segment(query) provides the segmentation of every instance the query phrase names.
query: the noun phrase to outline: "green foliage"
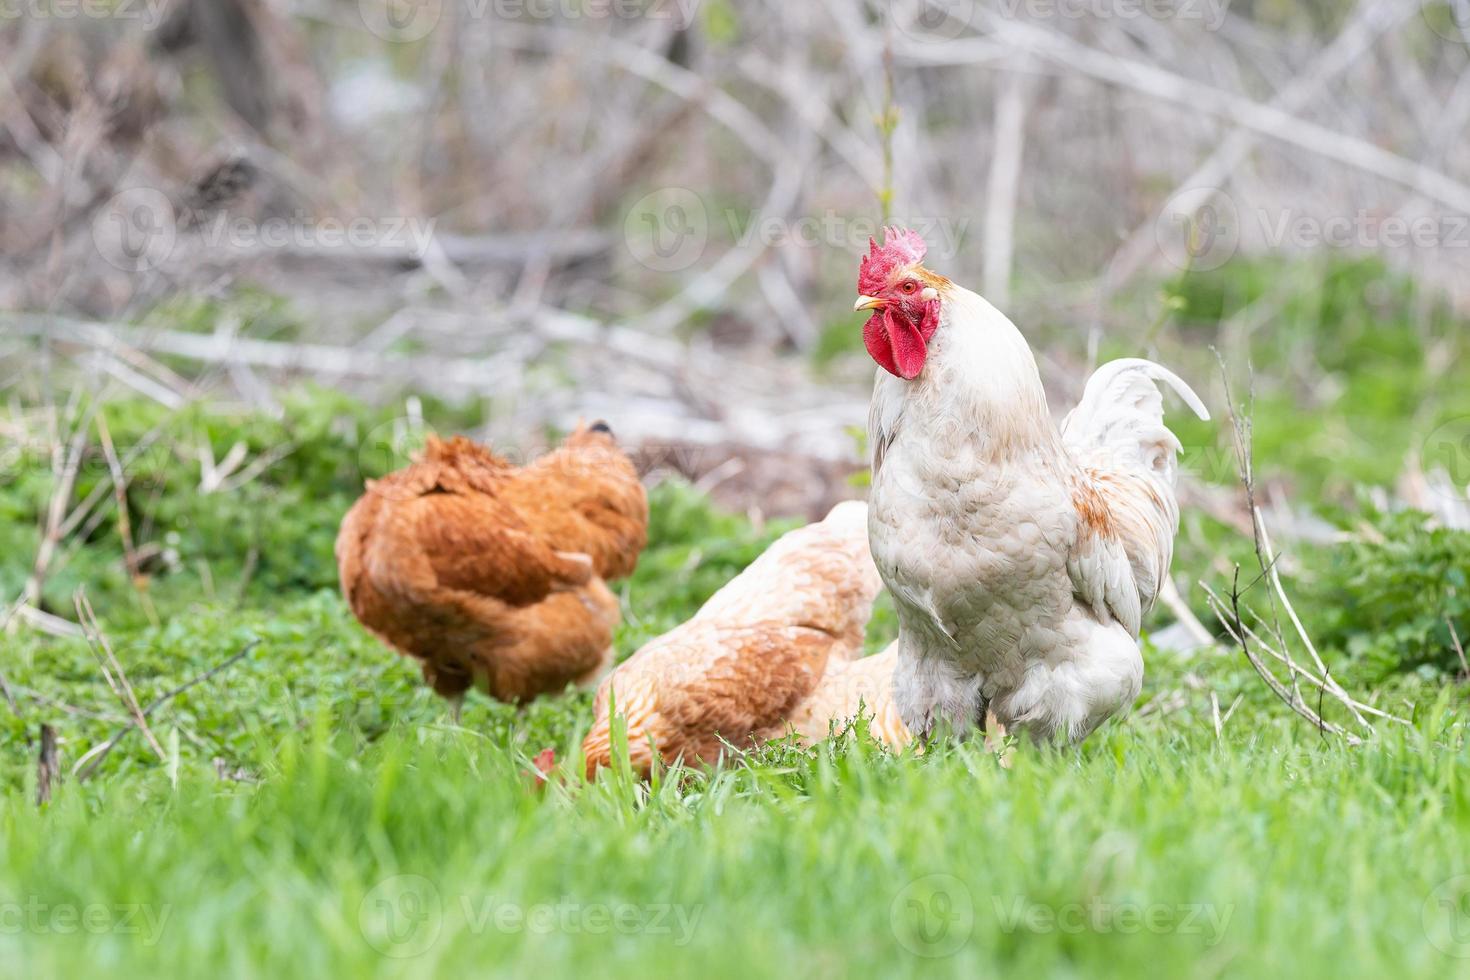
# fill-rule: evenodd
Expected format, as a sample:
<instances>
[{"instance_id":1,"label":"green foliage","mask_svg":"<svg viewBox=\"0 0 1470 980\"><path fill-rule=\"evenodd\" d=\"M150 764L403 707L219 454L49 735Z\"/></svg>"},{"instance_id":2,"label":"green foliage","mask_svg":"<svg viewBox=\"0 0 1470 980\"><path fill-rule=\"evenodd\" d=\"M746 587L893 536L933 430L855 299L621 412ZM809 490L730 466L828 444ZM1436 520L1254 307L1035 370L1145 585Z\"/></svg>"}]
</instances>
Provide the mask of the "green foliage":
<instances>
[{"instance_id":1,"label":"green foliage","mask_svg":"<svg viewBox=\"0 0 1470 980\"><path fill-rule=\"evenodd\" d=\"M1182 370L1187 359L1201 384L1217 372L1204 349L1221 343L1236 375L1237 395L1245 397L1244 369L1247 358L1255 366L1254 439L1256 455L1267 475L1289 474L1306 500L1352 501L1360 484L1391 486L1433 430L1447 419L1470 415L1470 390L1453 370L1470 356L1470 331L1443 299L1421 293L1414 283L1385 269L1378 261L1335 258L1319 263L1231 262L1214 271L1186 273L1168 286L1165 301L1178 307L1172 330L1193 355L1168 353L1165 360ZM1217 421L1201 422L1178 412L1170 420L1187 449L1205 447L1208 465L1200 475L1214 483L1233 483L1228 427ZM1247 332L1248 349L1232 347L1223 324L1241 315L1258 324Z\"/></svg>"},{"instance_id":2,"label":"green foliage","mask_svg":"<svg viewBox=\"0 0 1470 980\"><path fill-rule=\"evenodd\" d=\"M361 492L364 481L404 464L424 434L391 410L371 411L337 393L311 389L287 396L279 416L200 405L172 414L150 401L111 402L101 410L118 453L127 460L129 519L136 547L150 554L148 588L159 613L166 615L200 601L240 602L247 593L262 598L337 586L332 546L342 513ZM80 547L68 548L47 581L42 606L70 614L73 591L84 585L99 611L141 619L145 612L117 557L122 550L106 459L94 440L78 471L74 501L100 493L100 519ZM0 546L16 560L0 562L0 594L16 594L31 569L19 557L34 554L55 481L52 459L20 446L0 475ZM216 492L205 492L203 458L222 464L233 451L244 459ZM432 404L429 418L452 430L463 418Z\"/></svg>"},{"instance_id":3,"label":"green foliage","mask_svg":"<svg viewBox=\"0 0 1470 980\"><path fill-rule=\"evenodd\" d=\"M1470 595L1465 578L1470 571L1470 534L1427 526L1424 514L1404 512L1378 516L1371 528L1376 533L1324 551L1318 580L1312 583L1304 605L1311 613L1314 637L1323 648L1341 650L1367 670L1368 679L1379 682L1396 671L1427 669L1431 677L1453 676L1465 672L1455 644L1470 636Z\"/></svg>"},{"instance_id":4,"label":"green foliage","mask_svg":"<svg viewBox=\"0 0 1470 980\"><path fill-rule=\"evenodd\" d=\"M711 44L721 47L732 46L738 42L741 34L740 19L735 7L726 0L712 0L701 5L699 11L705 36Z\"/></svg>"}]
</instances>

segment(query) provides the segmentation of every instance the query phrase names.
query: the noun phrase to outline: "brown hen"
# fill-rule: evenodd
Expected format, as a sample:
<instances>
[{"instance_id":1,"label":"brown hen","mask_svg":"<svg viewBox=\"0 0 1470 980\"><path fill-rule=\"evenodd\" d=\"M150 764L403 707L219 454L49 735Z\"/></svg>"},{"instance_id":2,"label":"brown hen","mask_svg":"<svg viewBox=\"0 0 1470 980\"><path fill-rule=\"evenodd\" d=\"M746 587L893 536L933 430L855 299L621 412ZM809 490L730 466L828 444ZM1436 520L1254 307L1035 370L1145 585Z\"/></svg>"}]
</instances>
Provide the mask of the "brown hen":
<instances>
[{"instance_id":1,"label":"brown hen","mask_svg":"<svg viewBox=\"0 0 1470 980\"><path fill-rule=\"evenodd\" d=\"M388 645L420 661L426 683L456 706L472 685L500 700L520 701L594 679L610 664L612 633L619 617L619 603L603 581L631 574L646 539L648 504L635 469L600 422L575 431L560 448L519 469L463 436L444 441L430 437L423 453L408 467L367 484L367 491L345 515L335 547L344 595L357 618Z\"/></svg>"},{"instance_id":2,"label":"brown hen","mask_svg":"<svg viewBox=\"0 0 1470 980\"><path fill-rule=\"evenodd\" d=\"M865 704L872 734L898 747L909 739L891 704L892 652L861 660L864 630L881 583L868 553L865 504L849 502L838 505L824 521L788 533L714 596L689 621L644 646L603 681L595 698L595 720L583 744L589 779L599 767L612 765L610 707L627 722L627 740L633 768L647 776L656 750L663 760L716 761L727 743L741 748L796 732L806 742L827 736L830 724L840 729Z\"/></svg>"}]
</instances>

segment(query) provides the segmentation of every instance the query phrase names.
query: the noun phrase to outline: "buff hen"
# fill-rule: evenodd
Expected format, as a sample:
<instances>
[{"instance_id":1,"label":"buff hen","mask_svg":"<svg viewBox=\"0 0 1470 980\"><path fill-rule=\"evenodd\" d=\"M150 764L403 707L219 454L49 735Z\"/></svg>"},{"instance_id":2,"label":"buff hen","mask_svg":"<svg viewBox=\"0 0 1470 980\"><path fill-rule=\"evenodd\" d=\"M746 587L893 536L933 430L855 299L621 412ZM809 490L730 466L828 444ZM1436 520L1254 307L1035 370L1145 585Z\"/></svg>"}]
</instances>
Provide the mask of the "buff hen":
<instances>
[{"instance_id":1,"label":"buff hen","mask_svg":"<svg viewBox=\"0 0 1470 980\"><path fill-rule=\"evenodd\" d=\"M665 762L718 759L727 742L740 748L795 732L806 742L827 736L831 724L840 728L865 705L872 735L898 747L909 739L891 703L892 652L860 660L865 627L881 583L868 553L866 506L858 501L839 504L823 521L788 533L716 594L689 621L645 645L604 680L594 701L595 720L582 745L589 778L612 760L610 708L625 719L632 768L647 776L656 750Z\"/></svg>"},{"instance_id":2,"label":"buff hen","mask_svg":"<svg viewBox=\"0 0 1470 980\"><path fill-rule=\"evenodd\" d=\"M648 503L636 471L603 423L576 430L560 448L519 469L466 438L430 439L423 453L408 467L367 484L366 492L345 515L335 546L345 600L362 624L393 648L420 661L425 681L457 710L464 693L473 686L498 699L517 702L562 689L570 682L591 683L610 665L612 635L619 618L619 603L604 582L630 574L647 539Z\"/></svg>"}]
</instances>

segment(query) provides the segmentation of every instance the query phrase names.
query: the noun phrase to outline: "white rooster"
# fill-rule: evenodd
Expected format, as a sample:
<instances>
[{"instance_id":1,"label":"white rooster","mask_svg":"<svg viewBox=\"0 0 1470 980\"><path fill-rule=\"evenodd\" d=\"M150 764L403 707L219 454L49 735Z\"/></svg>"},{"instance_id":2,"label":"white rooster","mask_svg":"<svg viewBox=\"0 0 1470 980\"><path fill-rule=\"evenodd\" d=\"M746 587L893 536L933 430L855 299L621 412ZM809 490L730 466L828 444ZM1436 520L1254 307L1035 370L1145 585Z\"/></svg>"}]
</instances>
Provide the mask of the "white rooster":
<instances>
[{"instance_id":1,"label":"white rooster","mask_svg":"<svg viewBox=\"0 0 1470 980\"><path fill-rule=\"evenodd\" d=\"M961 733L992 715L997 724L1044 739L1078 740L1136 700L1144 673L1138 631L1169 570L1179 515L1173 487L1179 440L1164 426L1158 380L1169 384L1202 419L1209 415L1197 395L1171 371L1143 359L1114 360L1092 374L1080 403L1058 428L1050 413L1032 352L1018 329L985 299L922 267L924 241L912 231L887 228L883 247L873 242L860 267L858 310L874 311L864 329L865 346L880 366L868 419L873 472L869 526L872 555L900 613L899 660L893 680L898 711L913 733L927 737L941 719Z\"/></svg>"}]
</instances>

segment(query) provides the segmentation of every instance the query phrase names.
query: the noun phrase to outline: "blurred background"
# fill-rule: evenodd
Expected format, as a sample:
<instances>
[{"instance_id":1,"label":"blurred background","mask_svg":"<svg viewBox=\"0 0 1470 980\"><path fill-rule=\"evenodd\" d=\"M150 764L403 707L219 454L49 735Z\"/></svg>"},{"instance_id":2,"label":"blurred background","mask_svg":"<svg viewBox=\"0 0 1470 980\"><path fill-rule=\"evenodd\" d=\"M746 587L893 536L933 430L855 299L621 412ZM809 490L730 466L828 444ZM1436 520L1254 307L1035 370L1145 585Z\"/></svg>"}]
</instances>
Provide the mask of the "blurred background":
<instances>
[{"instance_id":1,"label":"blurred background","mask_svg":"<svg viewBox=\"0 0 1470 980\"><path fill-rule=\"evenodd\" d=\"M331 428L343 397L378 414L356 444L362 474L389 469L423 426L472 433L515 455L584 418L606 418L650 475L678 474L727 507L754 515L810 516L861 490L866 403L873 373L851 306L858 258L886 220L918 229L930 244L930 266L983 293L1019 323L1035 348L1059 415L1101 358L1153 356L1189 379L1224 418L1226 377L1251 404L1261 496L1286 533L1331 538L1322 508L1411 506L1464 527L1470 456L1466 313L1470 298L1470 8L1463 2L1313 0L1307 3L1212 0L747 0L0 0L0 369L9 398L4 432L11 460L35 461L53 492L71 442L101 487L110 465L79 408L94 396L148 406L116 455L184 457L203 488L241 487L292 454L304 417ZM1229 425L1175 419L1185 445L1185 517L1248 530ZM276 442L143 437L198 408L280 421ZM27 518L52 532L84 525L45 517L50 493ZM1220 548L1196 536L1202 562Z\"/></svg>"}]
</instances>

